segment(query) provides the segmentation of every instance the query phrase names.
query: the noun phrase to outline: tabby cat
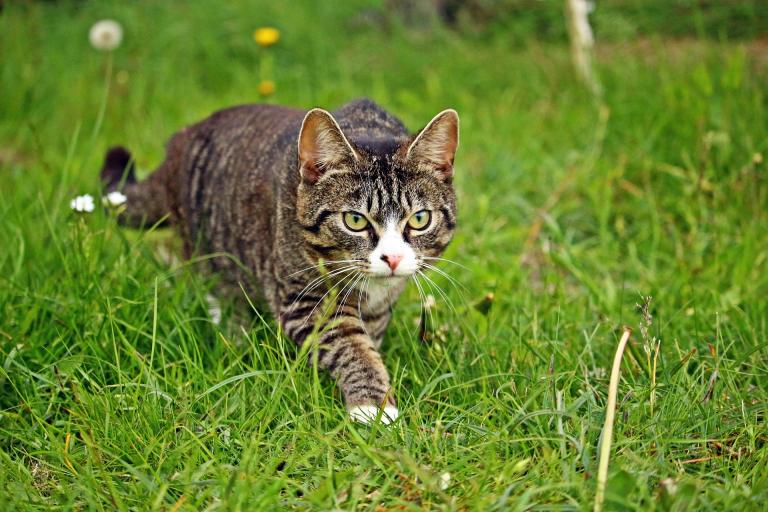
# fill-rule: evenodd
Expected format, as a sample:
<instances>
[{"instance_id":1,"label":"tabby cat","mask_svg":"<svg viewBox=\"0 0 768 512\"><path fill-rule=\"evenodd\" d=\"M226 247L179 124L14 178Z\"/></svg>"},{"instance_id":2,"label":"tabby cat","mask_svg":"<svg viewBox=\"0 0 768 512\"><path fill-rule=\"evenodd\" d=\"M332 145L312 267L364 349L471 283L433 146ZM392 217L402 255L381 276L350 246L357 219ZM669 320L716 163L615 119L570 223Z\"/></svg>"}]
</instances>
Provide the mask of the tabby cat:
<instances>
[{"instance_id":1,"label":"tabby cat","mask_svg":"<svg viewBox=\"0 0 768 512\"><path fill-rule=\"evenodd\" d=\"M137 183L130 154L121 146L109 150L100 176L107 191L121 190L128 199L119 218L123 224L138 227L170 222L181 232L187 258L194 254L225 253L232 256L211 258L211 268L227 281L263 298L289 337L301 346L314 332L318 362L337 380L352 419L366 423L377 419L388 424L399 415L389 378L378 349L391 316L392 306L411 276L427 267L450 243L456 224L455 196L452 182L459 121L456 111L448 109L438 114L415 136L396 118L369 100L356 100L331 113L318 108L305 111L270 105L243 105L223 110L171 137L164 162L146 180ZM339 295L329 315L325 298L334 289Z\"/></svg>"}]
</instances>

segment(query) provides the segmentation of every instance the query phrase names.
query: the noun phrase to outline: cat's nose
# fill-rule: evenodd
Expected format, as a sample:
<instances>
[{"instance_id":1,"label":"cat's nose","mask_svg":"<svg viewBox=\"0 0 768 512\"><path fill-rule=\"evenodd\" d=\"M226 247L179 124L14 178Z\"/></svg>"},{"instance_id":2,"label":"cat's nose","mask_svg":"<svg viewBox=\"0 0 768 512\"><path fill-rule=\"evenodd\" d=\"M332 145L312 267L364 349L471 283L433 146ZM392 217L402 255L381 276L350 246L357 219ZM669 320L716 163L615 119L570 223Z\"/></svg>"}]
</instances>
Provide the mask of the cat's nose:
<instances>
[{"instance_id":1,"label":"cat's nose","mask_svg":"<svg viewBox=\"0 0 768 512\"><path fill-rule=\"evenodd\" d=\"M385 254L380 257L390 268L394 272L397 267L402 260L404 255L398 254L391 254L389 255Z\"/></svg>"}]
</instances>

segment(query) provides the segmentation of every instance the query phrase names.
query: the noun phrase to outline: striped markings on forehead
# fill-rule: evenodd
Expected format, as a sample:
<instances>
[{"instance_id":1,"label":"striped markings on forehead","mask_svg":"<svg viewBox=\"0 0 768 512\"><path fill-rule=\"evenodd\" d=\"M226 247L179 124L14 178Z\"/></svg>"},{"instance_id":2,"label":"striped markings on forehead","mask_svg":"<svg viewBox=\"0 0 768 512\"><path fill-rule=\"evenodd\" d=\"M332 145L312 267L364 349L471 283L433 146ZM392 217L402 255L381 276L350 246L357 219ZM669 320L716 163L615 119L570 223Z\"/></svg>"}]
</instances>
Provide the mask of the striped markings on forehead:
<instances>
[{"instance_id":1,"label":"striped markings on forehead","mask_svg":"<svg viewBox=\"0 0 768 512\"><path fill-rule=\"evenodd\" d=\"M379 221L383 223L390 219L400 220L414 205L414 194L403 185L398 177L383 177L379 176L365 183L363 193L367 212L376 216Z\"/></svg>"}]
</instances>

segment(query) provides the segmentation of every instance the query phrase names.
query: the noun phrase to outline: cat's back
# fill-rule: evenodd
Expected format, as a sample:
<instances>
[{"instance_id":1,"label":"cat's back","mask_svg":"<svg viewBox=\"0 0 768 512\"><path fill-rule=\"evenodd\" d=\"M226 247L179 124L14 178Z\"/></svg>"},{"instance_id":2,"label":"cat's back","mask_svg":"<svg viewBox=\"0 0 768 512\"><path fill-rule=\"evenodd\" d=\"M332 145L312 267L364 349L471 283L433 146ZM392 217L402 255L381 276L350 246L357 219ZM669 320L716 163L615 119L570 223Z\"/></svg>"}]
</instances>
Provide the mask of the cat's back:
<instances>
[{"instance_id":1,"label":"cat's back","mask_svg":"<svg viewBox=\"0 0 768 512\"><path fill-rule=\"evenodd\" d=\"M354 143L361 140L380 139L400 139L408 136L408 131L399 119L371 100L366 98L361 98L347 103L333 112L344 134Z\"/></svg>"},{"instance_id":2,"label":"cat's back","mask_svg":"<svg viewBox=\"0 0 768 512\"><path fill-rule=\"evenodd\" d=\"M182 134L197 141L198 145L213 146L217 152L235 153L243 157L248 156L275 157L295 150L302 121L308 110L266 104L244 104L217 111L206 119L183 130ZM373 101L364 98L350 101L333 112L341 128L353 143L359 140L380 139L397 139L407 136L407 131L401 121Z\"/></svg>"},{"instance_id":3,"label":"cat's back","mask_svg":"<svg viewBox=\"0 0 768 512\"><path fill-rule=\"evenodd\" d=\"M276 105L262 104L244 104L217 111L206 119L188 129L197 137L208 141L221 150L232 150L236 149L247 153L262 154L277 144L285 146L296 143L294 133L298 133L305 111L298 109Z\"/></svg>"},{"instance_id":4,"label":"cat's back","mask_svg":"<svg viewBox=\"0 0 768 512\"><path fill-rule=\"evenodd\" d=\"M186 244L204 253L221 252L233 253L242 259L249 259L245 247L260 238L262 249L268 246L274 226L274 207L278 180L274 179L287 164L287 158L296 145L294 133L298 133L304 114L302 110L273 105L247 104L224 109L214 113L207 118L180 131L171 140L168 151L169 170L173 173L167 181L176 223L180 225Z\"/></svg>"}]
</instances>

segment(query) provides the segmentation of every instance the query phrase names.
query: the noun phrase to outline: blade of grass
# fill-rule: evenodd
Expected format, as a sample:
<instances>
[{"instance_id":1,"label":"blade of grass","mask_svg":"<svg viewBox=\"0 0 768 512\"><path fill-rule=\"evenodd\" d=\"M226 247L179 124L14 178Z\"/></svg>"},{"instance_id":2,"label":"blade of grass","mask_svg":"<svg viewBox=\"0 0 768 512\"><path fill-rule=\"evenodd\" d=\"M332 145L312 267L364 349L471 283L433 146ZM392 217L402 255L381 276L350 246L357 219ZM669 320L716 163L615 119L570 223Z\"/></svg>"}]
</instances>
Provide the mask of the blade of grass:
<instances>
[{"instance_id":1,"label":"blade of grass","mask_svg":"<svg viewBox=\"0 0 768 512\"><path fill-rule=\"evenodd\" d=\"M622 335L615 354L612 368L609 383L605 420L602 433L599 451L599 461L597 481L597 490L595 498L594 507L594 512L602 512L604 504L611 444L619 380L620 366L624 350L630 337L631 329L624 326Z\"/></svg>"}]
</instances>

